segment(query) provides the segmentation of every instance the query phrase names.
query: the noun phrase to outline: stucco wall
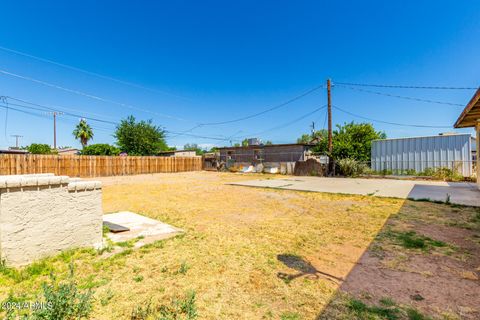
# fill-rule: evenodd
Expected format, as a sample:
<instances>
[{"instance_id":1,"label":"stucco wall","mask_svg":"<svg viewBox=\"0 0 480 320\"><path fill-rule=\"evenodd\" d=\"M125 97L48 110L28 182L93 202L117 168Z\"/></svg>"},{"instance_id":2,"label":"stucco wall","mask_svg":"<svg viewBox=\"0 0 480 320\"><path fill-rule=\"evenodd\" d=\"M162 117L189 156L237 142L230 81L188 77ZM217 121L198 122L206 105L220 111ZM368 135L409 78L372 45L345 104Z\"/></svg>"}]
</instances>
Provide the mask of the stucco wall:
<instances>
[{"instance_id":1,"label":"stucco wall","mask_svg":"<svg viewBox=\"0 0 480 320\"><path fill-rule=\"evenodd\" d=\"M65 176L54 176L50 174L39 175L0 176L0 255L9 265L16 266L24 265L43 257L57 253L62 250L81 247L102 247L102 218L101 195L101 183L94 181L84 181L80 179L71 179Z\"/></svg>"}]
</instances>

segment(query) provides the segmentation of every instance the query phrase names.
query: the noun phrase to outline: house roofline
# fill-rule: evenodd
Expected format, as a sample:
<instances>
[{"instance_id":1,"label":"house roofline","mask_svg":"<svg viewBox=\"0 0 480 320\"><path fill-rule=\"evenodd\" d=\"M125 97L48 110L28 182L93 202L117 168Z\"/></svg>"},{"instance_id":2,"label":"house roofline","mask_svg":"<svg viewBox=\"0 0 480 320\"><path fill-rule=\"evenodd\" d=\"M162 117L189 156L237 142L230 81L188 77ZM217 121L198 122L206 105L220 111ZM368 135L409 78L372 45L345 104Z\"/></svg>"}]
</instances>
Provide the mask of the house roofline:
<instances>
[{"instance_id":1,"label":"house roofline","mask_svg":"<svg viewBox=\"0 0 480 320\"><path fill-rule=\"evenodd\" d=\"M457 128L472 127L468 125L462 125L461 123L474 106L479 102L480 98L480 89L479 87L460 115L454 125L454 128Z\"/></svg>"},{"instance_id":2,"label":"house roofline","mask_svg":"<svg viewBox=\"0 0 480 320\"><path fill-rule=\"evenodd\" d=\"M217 148L220 150L227 149L242 149L261 148L275 147L282 146L305 146L312 147L316 145L314 144L305 144L292 143L288 144L280 144L264 145L266 144L260 145L241 146L235 147L236 146L225 147L221 147Z\"/></svg>"}]
</instances>

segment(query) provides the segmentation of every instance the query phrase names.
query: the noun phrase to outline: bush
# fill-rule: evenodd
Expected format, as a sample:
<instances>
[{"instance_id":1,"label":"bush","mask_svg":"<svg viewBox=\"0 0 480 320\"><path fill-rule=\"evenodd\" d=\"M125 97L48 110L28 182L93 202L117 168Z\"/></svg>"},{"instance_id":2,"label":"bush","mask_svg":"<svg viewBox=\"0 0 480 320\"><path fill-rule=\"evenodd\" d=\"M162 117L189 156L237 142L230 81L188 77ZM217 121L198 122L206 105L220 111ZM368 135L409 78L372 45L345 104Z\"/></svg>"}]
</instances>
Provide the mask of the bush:
<instances>
[{"instance_id":1,"label":"bush","mask_svg":"<svg viewBox=\"0 0 480 320\"><path fill-rule=\"evenodd\" d=\"M356 160L349 158L345 158L337 161L338 166L341 174L348 177L354 177L364 173L367 169L366 165Z\"/></svg>"},{"instance_id":2,"label":"bush","mask_svg":"<svg viewBox=\"0 0 480 320\"><path fill-rule=\"evenodd\" d=\"M42 144L32 143L32 144L27 147L26 146L27 151L33 154L51 154L53 153L51 147L47 144Z\"/></svg>"},{"instance_id":3,"label":"bush","mask_svg":"<svg viewBox=\"0 0 480 320\"><path fill-rule=\"evenodd\" d=\"M422 172L418 173L419 176L429 176L439 180L450 181L455 181L462 180L463 176L459 173L457 169L452 169L445 167L440 167L438 168L427 168Z\"/></svg>"},{"instance_id":4,"label":"bush","mask_svg":"<svg viewBox=\"0 0 480 320\"><path fill-rule=\"evenodd\" d=\"M50 283L42 283L43 297L43 301L38 301L39 306L32 305L32 313L29 315L25 314L26 310L17 310L23 314L22 319L65 320L88 318L92 310L92 298L93 292L89 290L85 292L80 292L74 279L74 274L73 265L70 265L70 275L68 281L64 282L58 282L53 273L50 278ZM16 319L14 312L16 308L12 308L7 311L7 319ZM14 303L20 300L11 296L3 304Z\"/></svg>"},{"instance_id":5,"label":"bush","mask_svg":"<svg viewBox=\"0 0 480 320\"><path fill-rule=\"evenodd\" d=\"M82 155L100 155L111 156L115 156L119 155L120 151L120 149L112 145L106 144L93 144L83 148L81 152Z\"/></svg>"}]
</instances>

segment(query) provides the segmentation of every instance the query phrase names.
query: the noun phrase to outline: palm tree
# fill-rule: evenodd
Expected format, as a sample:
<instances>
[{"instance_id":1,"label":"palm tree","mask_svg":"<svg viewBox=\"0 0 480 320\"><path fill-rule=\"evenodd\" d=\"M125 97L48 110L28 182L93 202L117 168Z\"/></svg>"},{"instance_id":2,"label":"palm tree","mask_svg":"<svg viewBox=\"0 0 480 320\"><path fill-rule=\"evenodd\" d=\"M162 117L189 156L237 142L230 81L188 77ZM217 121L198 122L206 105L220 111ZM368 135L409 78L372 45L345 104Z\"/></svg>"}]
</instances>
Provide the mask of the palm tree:
<instances>
[{"instance_id":1,"label":"palm tree","mask_svg":"<svg viewBox=\"0 0 480 320\"><path fill-rule=\"evenodd\" d=\"M82 147L85 147L90 139L92 139L94 135L91 127L87 123L85 119L80 119L79 123L78 123L73 132L74 137L78 140L79 140L82 145Z\"/></svg>"}]
</instances>

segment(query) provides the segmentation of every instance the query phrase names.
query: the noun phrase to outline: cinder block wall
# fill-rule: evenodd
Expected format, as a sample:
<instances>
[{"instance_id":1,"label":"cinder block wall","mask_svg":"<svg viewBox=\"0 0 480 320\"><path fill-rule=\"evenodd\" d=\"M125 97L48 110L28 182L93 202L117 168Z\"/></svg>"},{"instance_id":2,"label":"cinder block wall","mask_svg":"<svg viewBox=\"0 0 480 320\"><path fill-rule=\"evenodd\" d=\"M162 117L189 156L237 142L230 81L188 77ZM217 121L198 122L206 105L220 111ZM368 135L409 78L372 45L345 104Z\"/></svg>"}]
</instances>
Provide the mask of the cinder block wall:
<instances>
[{"instance_id":1,"label":"cinder block wall","mask_svg":"<svg viewBox=\"0 0 480 320\"><path fill-rule=\"evenodd\" d=\"M43 257L54 254L66 249L84 247L102 247L102 218L101 183L97 181L85 181L77 178L73 179L66 176L55 176L51 174L0 176L0 257L10 266L21 266Z\"/></svg>"}]
</instances>

